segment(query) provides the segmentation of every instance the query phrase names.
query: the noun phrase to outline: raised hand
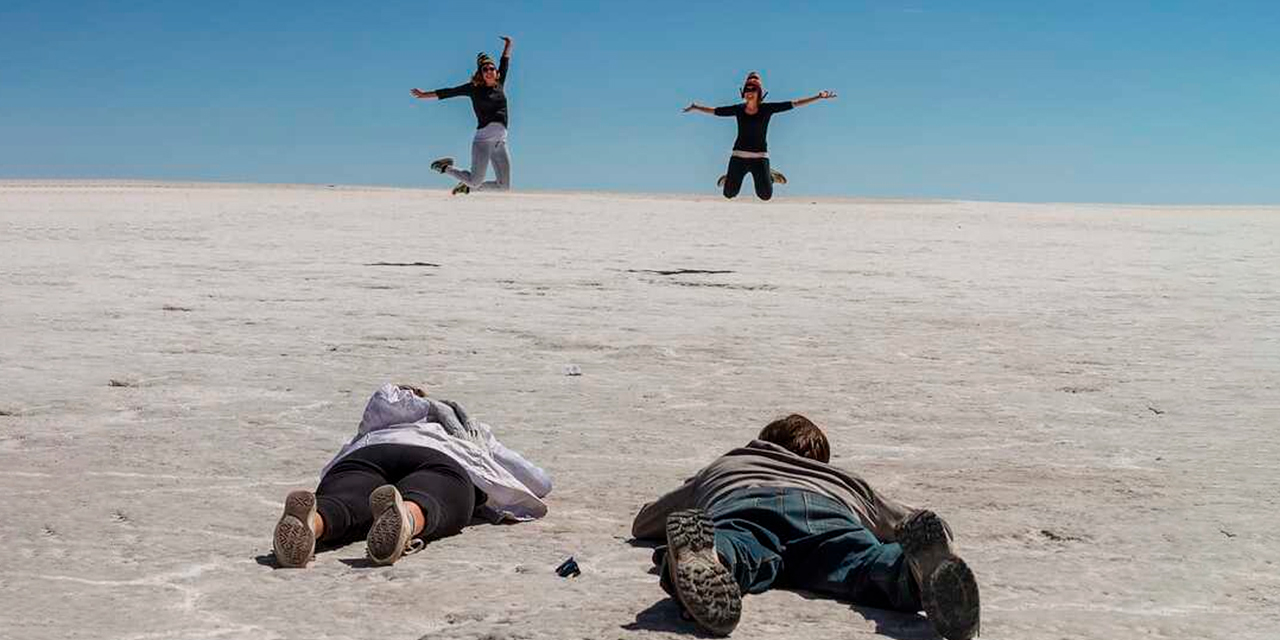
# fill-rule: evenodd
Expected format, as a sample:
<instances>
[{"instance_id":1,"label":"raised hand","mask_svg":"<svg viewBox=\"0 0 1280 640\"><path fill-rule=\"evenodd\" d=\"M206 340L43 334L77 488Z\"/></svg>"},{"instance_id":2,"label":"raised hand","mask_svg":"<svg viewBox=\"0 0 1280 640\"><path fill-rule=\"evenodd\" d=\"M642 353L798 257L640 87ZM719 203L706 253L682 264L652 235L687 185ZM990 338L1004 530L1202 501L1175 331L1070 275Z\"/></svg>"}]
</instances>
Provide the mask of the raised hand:
<instances>
[{"instance_id":1,"label":"raised hand","mask_svg":"<svg viewBox=\"0 0 1280 640\"><path fill-rule=\"evenodd\" d=\"M824 90L817 94L818 99L833 99L837 97L837 95L834 91L830 91Z\"/></svg>"},{"instance_id":2,"label":"raised hand","mask_svg":"<svg viewBox=\"0 0 1280 640\"><path fill-rule=\"evenodd\" d=\"M419 99L427 97L427 92L424 92L417 88L414 88L410 90L412 96Z\"/></svg>"},{"instance_id":3,"label":"raised hand","mask_svg":"<svg viewBox=\"0 0 1280 640\"><path fill-rule=\"evenodd\" d=\"M682 113L687 113L694 110L698 109L699 105L698 106L696 102L692 102L686 107L682 109Z\"/></svg>"}]
</instances>

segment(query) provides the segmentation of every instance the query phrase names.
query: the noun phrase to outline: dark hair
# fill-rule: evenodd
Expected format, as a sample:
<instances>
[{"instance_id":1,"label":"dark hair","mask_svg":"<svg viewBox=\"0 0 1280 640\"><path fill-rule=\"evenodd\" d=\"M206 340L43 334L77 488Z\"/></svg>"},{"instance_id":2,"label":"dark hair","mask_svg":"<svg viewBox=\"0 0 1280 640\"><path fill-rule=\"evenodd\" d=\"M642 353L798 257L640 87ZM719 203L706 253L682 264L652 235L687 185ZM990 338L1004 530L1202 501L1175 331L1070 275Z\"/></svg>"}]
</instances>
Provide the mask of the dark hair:
<instances>
[{"instance_id":1,"label":"dark hair","mask_svg":"<svg viewBox=\"0 0 1280 640\"><path fill-rule=\"evenodd\" d=\"M828 440L821 429L804 416L797 414L792 414L787 417L775 420L764 427L758 436L759 440L774 443L800 456L826 463L830 461L830 448Z\"/></svg>"}]
</instances>

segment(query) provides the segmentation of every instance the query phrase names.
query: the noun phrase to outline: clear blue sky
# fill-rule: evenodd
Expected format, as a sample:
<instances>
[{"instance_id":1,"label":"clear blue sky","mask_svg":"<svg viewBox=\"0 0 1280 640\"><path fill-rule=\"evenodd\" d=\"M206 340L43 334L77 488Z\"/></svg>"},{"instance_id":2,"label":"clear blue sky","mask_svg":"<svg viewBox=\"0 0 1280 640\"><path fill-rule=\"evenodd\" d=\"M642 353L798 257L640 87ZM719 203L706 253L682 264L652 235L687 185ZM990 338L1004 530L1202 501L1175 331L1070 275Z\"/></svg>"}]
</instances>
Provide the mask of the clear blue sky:
<instances>
[{"instance_id":1,"label":"clear blue sky","mask_svg":"<svg viewBox=\"0 0 1280 640\"><path fill-rule=\"evenodd\" d=\"M222 2L3 0L0 4L0 177L80 177L451 186L426 166L437 155L467 158L474 119L467 101L414 102L408 89L457 85L467 78L481 49L497 54L502 33L517 39L509 90L516 188L713 193L734 136L733 121L679 112L686 103L730 104L746 70L761 70L772 100L798 98L829 87L841 98L775 117L769 133L773 163L793 179L784 194L948 197L1028 201L1280 203L1280 2L1079 1L1048 4L1021 1L643 2L351 2L228 0Z\"/></svg>"}]
</instances>

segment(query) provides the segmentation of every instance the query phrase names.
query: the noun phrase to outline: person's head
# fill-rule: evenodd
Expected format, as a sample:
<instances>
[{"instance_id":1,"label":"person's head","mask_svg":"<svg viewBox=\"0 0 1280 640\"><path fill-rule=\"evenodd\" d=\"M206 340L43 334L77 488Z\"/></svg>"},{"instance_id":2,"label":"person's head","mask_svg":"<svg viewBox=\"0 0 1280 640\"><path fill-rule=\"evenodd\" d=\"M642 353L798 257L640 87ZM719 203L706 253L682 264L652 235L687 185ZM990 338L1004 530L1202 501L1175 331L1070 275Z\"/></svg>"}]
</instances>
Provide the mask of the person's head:
<instances>
[{"instance_id":1,"label":"person's head","mask_svg":"<svg viewBox=\"0 0 1280 640\"><path fill-rule=\"evenodd\" d=\"M800 414L792 414L787 417L775 420L764 427L758 436L759 440L774 443L800 456L826 463L830 461L830 448L827 438L820 428Z\"/></svg>"},{"instance_id":2,"label":"person's head","mask_svg":"<svg viewBox=\"0 0 1280 640\"><path fill-rule=\"evenodd\" d=\"M747 75L741 90L741 95L746 102L759 102L763 101L765 94L760 76L757 72L753 71Z\"/></svg>"},{"instance_id":3,"label":"person's head","mask_svg":"<svg viewBox=\"0 0 1280 640\"><path fill-rule=\"evenodd\" d=\"M496 86L498 83L498 75L497 68L492 58L486 53L482 52L477 55L477 68L472 78L472 83L476 85Z\"/></svg>"}]
</instances>

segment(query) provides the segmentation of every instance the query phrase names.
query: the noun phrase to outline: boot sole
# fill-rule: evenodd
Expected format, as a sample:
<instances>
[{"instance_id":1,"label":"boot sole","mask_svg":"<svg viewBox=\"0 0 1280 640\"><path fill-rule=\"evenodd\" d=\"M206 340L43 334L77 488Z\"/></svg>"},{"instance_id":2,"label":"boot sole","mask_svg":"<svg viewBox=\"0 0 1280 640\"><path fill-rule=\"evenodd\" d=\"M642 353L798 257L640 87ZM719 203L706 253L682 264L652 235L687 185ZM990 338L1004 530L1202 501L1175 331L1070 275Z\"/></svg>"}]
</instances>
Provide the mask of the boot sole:
<instances>
[{"instance_id":1,"label":"boot sole","mask_svg":"<svg viewBox=\"0 0 1280 640\"><path fill-rule=\"evenodd\" d=\"M741 614L741 596L739 588L728 569L721 564L715 549L713 523L701 509L674 512L667 518L666 529L668 548L668 566L671 580L677 596L687 613L702 627L715 635L728 636L738 624Z\"/></svg>"},{"instance_id":2,"label":"boot sole","mask_svg":"<svg viewBox=\"0 0 1280 640\"><path fill-rule=\"evenodd\" d=\"M310 527L310 520L316 511L316 498L311 491L293 491L286 497L284 511L276 526L273 539L273 548L277 562L281 567L292 568L304 568L314 555L315 537Z\"/></svg>"},{"instance_id":3,"label":"boot sole","mask_svg":"<svg viewBox=\"0 0 1280 640\"><path fill-rule=\"evenodd\" d=\"M915 569L920 588L922 604L926 615L938 633L948 640L969 640L978 634L980 627L980 609L978 585L972 571L965 562L950 550L950 532L943 520L934 513L926 510L913 515L899 527L897 534L898 541Z\"/></svg>"},{"instance_id":4,"label":"boot sole","mask_svg":"<svg viewBox=\"0 0 1280 640\"><path fill-rule=\"evenodd\" d=\"M969 640L977 636L980 631L980 608L978 587L974 574L962 559L954 556L942 562L927 580L927 586L922 589L922 602L926 615L938 633L948 640Z\"/></svg>"},{"instance_id":5,"label":"boot sole","mask_svg":"<svg viewBox=\"0 0 1280 640\"><path fill-rule=\"evenodd\" d=\"M386 565L392 564L402 556L406 545L411 535L407 519L403 517L404 505L402 497L394 485L383 485L370 494L370 504L375 520L367 536L367 555L375 564Z\"/></svg>"}]
</instances>

